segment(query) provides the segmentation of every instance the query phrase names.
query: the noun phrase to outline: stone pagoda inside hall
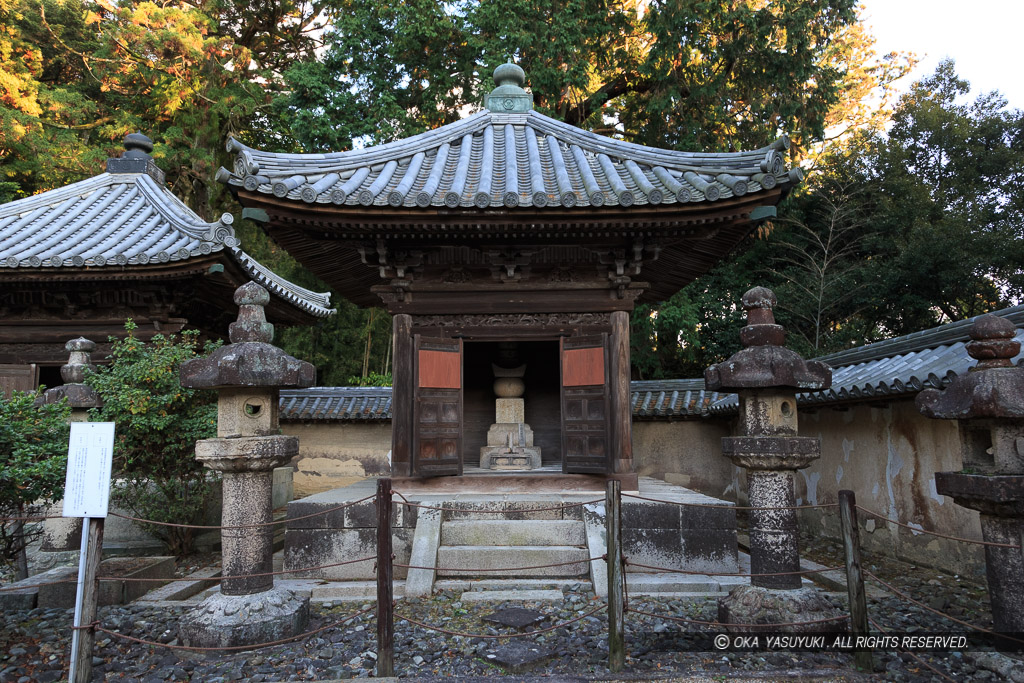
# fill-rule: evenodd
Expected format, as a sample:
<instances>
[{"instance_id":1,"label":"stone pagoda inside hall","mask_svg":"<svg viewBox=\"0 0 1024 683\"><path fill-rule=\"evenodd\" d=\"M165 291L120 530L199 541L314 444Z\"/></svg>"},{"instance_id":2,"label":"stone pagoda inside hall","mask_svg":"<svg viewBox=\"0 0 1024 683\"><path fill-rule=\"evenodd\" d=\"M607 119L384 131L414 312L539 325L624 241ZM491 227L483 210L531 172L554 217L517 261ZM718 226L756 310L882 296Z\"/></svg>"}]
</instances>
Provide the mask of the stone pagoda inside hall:
<instances>
[{"instance_id":1,"label":"stone pagoda inside hall","mask_svg":"<svg viewBox=\"0 0 1024 683\"><path fill-rule=\"evenodd\" d=\"M588 132L534 111L523 69L508 63L495 70L496 85L480 111L448 125L387 144L339 153L293 154L264 152L230 140L235 166L218 174L245 208L243 215L259 222L274 241L349 300L360 305L384 305L393 317L392 467L395 478L494 473L490 465L521 468L540 462L539 472L621 479L625 489L636 489L631 436L629 316L637 303L663 301L717 263L758 223L774 216L776 205L801 174L784 166L785 138L759 149L730 153L685 152L647 147ZM514 347L517 359L505 361L501 355Z\"/></svg>"}]
</instances>

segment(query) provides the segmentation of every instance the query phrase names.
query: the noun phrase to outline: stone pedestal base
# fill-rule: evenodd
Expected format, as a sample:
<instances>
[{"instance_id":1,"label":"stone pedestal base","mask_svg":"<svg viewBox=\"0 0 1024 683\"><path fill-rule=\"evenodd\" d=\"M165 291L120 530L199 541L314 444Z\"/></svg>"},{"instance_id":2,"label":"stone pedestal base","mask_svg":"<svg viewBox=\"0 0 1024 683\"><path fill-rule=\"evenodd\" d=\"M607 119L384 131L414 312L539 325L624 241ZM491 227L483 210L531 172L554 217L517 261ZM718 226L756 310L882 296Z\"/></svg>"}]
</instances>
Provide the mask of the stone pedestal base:
<instances>
[{"instance_id":1,"label":"stone pedestal base","mask_svg":"<svg viewBox=\"0 0 1024 683\"><path fill-rule=\"evenodd\" d=\"M719 600L718 620L731 632L745 632L768 631L797 633L830 632L848 629L848 622L841 620L786 626L781 624L814 621L839 616L843 613L831 605L821 593L812 587L788 590L771 589L754 586L741 586L732 590L728 596Z\"/></svg>"},{"instance_id":2,"label":"stone pedestal base","mask_svg":"<svg viewBox=\"0 0 1024 683\"><path fill-rule=\"evenodd\" d=\"M541 449L534 446L534 434L529 425L521 422L499 422L491 425L487 435L487 446L480 448L480 467L485 469L506 470L527 470L541 467ZM503 403L519 405L518 415L522 417L522 399L498 399L498 418L503 419ZM507 412L506 417L514 416Z\"/></svg>"},{"instance_id":3,"label":"stone pedestal base","mask_svg":"<svg viewBox=\"0 0 1024 683\"><path fill-rule=\"evenodd\" d=\"M279 640L297 635L305 629L309 618L309 598L299 596L288 590L275 588L263 592L233 597L216 592L180 619L179 637L183 645L194 647L226 647L252 645Z\"/></svg>"},{"instance_id":4,"label":"stone pedestal base","mask_svg":"<svg viewBox=\"0 0 1024 683\"><path fill-rule=\"evenodd\" d=\"M541 449L536 447L518 447L511 450L506 446L488 446L481 448L480 467L485 469L502 470L525 470L538 468L542 466L541 455Z\"/></svg>"}]
</instances>

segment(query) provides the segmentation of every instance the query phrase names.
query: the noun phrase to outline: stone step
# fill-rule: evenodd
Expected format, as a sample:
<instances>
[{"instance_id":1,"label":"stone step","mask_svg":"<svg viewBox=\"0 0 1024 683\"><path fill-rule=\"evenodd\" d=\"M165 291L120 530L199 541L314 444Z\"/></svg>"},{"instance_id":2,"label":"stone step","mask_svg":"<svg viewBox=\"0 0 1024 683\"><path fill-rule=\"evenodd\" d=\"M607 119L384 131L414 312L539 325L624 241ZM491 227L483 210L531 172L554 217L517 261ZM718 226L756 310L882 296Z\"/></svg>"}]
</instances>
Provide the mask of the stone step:
<instances>
[{"instance_id":1,"label":"stone step","mask_svg":"<svg viewBox=\"0 0 1024 683\"><path fill-rule=\"evenodd\" d=\"M681 593L720 592L722 587L720 582L709 576L674 574L654 574L648 575L637 573L626 573L627 588L631 592L658 594L669 593Z\"/></svg>"},{"instance_id":2,"label":"stone step","mask_svg":"<svg viewBox=\"0 0 1024 683\"><path fill-rule=\"evenodd\" d=\"M581 578L554 578L480 579L460 579L456 578L440 579L435 582L434 587L435 591L442 591L446 590L456 592L489 591L549 590L590 592L594 590L591 581Z\"/></svg>"},{"instance_id":3,"label":"stone step","mask_svg":"<svg viewBox=\"0 0 1024 683\"><path fill-rule=\"evenodd\" d=\"M491 574L491 569L503 576L583 576L589 574L589 557L587 549L570 546L442 546L438 550L437 572L439 576L475 576ZM516 569L519 567L539 567L530 569ZM456 569L485 571L455 571ZM560 566L537 566L554 564ZM574 564L560 564L568 562Z\"/></svg>"},{"instance_id":4,"label":"stone step","mask_svg":"<svg viewBox=\"0 0 1024 683\"><path fill-rule=\"evenodd\" d=\"M327 585L314 586L311 590L311 601L315 603L332 602L348 602L371 601L375 600L377 587L375 581L345 581L343 582L334 582ZM396 600L404 597L405 581L393 581L393 595Z\"/></svg>"},{"instance_id":5,"label":"stone step","mask_svg":"<svg viewBox=\"0 0 1024 683\"><path fill-rule=\"evenodd\" d=\"M443 523L441 534L441 546L493 546L497 545L514 546L586 546L586 530L583 522L575 520L547 520L543 522L528 520L454 520Z\"/></svg>"},{"instance_id":6,"label":"stone step","mask_svg":"<svg viewBox=\"0 0 1024 683\"><path fill-rule=\"evenodd\" d=\"M549 601L560 602L565 598L560 590L491 590L489 591L471 591L463 592L460 599L464 602L518 602Z\"/></svg>"}]
</instances>

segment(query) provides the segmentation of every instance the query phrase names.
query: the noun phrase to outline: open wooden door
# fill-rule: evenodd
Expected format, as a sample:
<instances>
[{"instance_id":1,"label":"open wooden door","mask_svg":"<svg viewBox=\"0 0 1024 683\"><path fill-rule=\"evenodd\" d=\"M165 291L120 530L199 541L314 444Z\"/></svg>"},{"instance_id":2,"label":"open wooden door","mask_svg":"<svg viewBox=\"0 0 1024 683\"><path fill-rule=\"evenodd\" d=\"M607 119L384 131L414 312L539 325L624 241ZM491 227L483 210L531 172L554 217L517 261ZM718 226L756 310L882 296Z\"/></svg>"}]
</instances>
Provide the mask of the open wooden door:
<instances>
[{"instance_id":1,"label":"open wooden door","mask_svg":"<svg viewBox=\"0 0 1024 683\"><path fill-rule=\"evenodd\" d=\"M431 338L414 335L414 373L415 383L413 407L412 470L414 476L425 477L462 474L463 393L462 388L462 339Z\"/></svg>"},{"instance_id":2,"label":"open wooden door","mask_svg":"<svg viewBox=\"0 0 1024 683\"><path fill-rule=\"evenodd\" d=\"M567 473L589 473L602 474L611 472L611 453L609 433L610 398L607 377L608 335L604 334L561 338L561 377L562 453L563 471Z\"/></svg>"},{"instance_id":3,"label":"open wooden door","mask_svg":"<svg viewBox=\"0 0 1024 683\"><path fill-rule=\"evenodd\" d=\"M9 396L14 390L24 392L33 391L38 388L38 368L36 364L14 365L0 364L0 397Z\"/></svg>"}]
</instances>

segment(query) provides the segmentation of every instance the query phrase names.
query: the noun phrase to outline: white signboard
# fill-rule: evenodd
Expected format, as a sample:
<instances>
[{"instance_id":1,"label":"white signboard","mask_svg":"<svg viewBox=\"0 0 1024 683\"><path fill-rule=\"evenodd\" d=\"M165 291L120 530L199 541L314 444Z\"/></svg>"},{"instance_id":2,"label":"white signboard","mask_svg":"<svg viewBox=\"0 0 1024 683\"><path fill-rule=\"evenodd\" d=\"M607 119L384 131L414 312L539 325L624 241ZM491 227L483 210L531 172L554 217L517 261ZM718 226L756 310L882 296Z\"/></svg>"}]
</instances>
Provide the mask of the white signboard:
<instances>
[{"instance_id":1,"label":"white signboard","mask_svg":"<svg viewBox=\"0 0 1024 683\"><path fill-rule=\"evenodd\" d=\"M111 474L115 422L73 422L70 426L70 433L66 482L63 503L63 517L75 517L103 518L107 517Z\"/></svg>"}]
</instances>

